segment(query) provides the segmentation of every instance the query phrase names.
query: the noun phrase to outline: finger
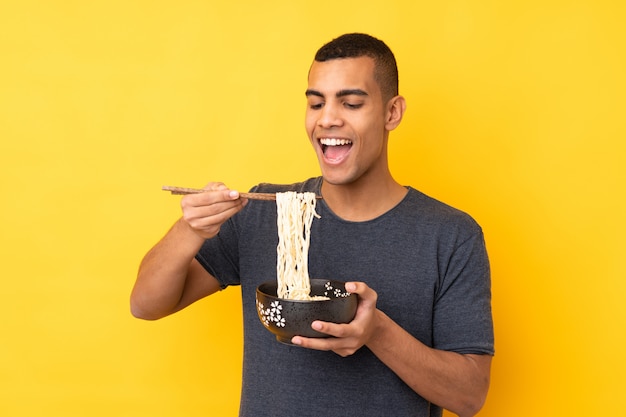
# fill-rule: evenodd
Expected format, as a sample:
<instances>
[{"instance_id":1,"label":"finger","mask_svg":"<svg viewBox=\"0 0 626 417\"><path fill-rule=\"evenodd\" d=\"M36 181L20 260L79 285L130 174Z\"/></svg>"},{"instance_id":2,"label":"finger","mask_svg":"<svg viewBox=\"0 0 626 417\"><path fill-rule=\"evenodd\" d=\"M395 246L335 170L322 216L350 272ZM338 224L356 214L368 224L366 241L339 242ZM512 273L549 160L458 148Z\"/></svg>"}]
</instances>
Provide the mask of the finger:
<instances>
[{"instance_id":1,"label":"finger","mask_svg":"<svg viewBox=\"0 0 626 417\"><path fill-rule=\"evenodd\" d=\"M223 193L221 194L225 200L237 200L240 196L238 190L230 190L224 183L220 182L212 182L208 184L202 189L209 191L222 191Z\"/></svg>"},{"instance_id":2,"label":"finger","mask_svg":"<svg viewBox=\"0 0 626 417\"><path fill-rule=\"evenodd\" d=\"M225 210L217 205L223 203L229 203L228 207L232 206L232 202L239 200L239 192L237 191L226 188L222 190L206 190L206 192L185 195L181 201L181 205L184 207L210 207L219 211ZM236 203L240 204L242 200Z\"/></svg>"},{"instance_id":3,"label":"finger","mask_svg":"<svg viewBox=\"0 0 626 417\"><path fill-rule=\"evenodd\" d=\"M311 324L311 328L321 333L331 336L333 338L346 337L348 328L346 324L338 324L316 320ZM299 336L294 336L294 337L298 343L304 343L305 347L310 347L314 346L317 348L322 348L330 350L329 343L333 341L333 339L325 338L307 338Z\"/></svg>"},{"instance_id":4,"label":"finger","mask_svg":"<svg viewBox=\"0 0 626 417\"><path fill-rule=\"evenodd\" d=\"M316 320L312 323L311 327L318 332L322 333L338 338L350 336L348 334L349 326L346 324L340 324Z\"/></svg>"},{"instance_id":5,"label":"finger","mask_svg":"<svg viewBox=\"0 0 626 417\"><path fill-rule=\"evenodd\" d=\"M346 282L345 285L345 290L351 293L355 293L361 295L365 294L368 290L370 290L368 286L363 282L353 281L355 282Z\"/></svg>"},{"instance_id":6,"label":"finger","mask_svg":"<svg viewBox=\"0 0 626 417\"><path fill-rule=\"evenodd\" d=\"M294 336L291 341L295 345L312 350L327 351L332 351L337 354L344 357L354 354L359 349L361 345L355 344L351 340L333 337L327 338L308 338L300 336Z\"/></svg>"},{"instance_id":7,"label":"finger","mask_svg":"<svg viewBox=\"0 0 626 417\"><path fill-rule=\"evenodd\" d=\"M244 201L238 198L238 193L227 190L222 191L212 191L200 194L186 196L181 203L184 219L194 230L202 230L212 235L217 232L222 224L242 209L246 205Z\"/></svg>"},{"instance_id":8,"label":"finger","mask_svg":"<svg viewBox=\"0 0 626 417\"><path fill-rule=\"evenodd\" d=\"M375 306L377 301L378 296L376 292L363 282L347 282L345 285L346 291L358 295L359 301L359 305L368 306L368 307Z\"/></svg>"},{"instance_id":9,"label":"finger","mask_svg":"<svg viewBox=\"0 0 626 417\"><path fill-rule=\"evenodd\" d=\"M226 203L218 203L208 206L189 207L183 211L183 216L186 221L190 223L194 223L196 227L201 227L213 225L220 225L233 216L243 208L243 202L230 202Z\"/></svg>"},{"instance_id":10,"label":"finger","mask_svg":"<svg viewBox=\"0 0 626 417\"><path fill-rule=\"evenodd\" d=\"M203 189L209 191L216 191L223 190L227 189L227 186L222 182L210 182L204 186Z\"/></svg>"},{"instance_id":11,"label":"finger","mask_svg":"<svg viewBox=\"0 0 626 417\"><path fill-rule=\"evenodd\" d=\"M293 344L301 347L314 350L327 351L333 350L333 346L332 343L335 339L325 338L309 338L301 336L295 336L290 340Z\"/></svg>"}]
</instances>

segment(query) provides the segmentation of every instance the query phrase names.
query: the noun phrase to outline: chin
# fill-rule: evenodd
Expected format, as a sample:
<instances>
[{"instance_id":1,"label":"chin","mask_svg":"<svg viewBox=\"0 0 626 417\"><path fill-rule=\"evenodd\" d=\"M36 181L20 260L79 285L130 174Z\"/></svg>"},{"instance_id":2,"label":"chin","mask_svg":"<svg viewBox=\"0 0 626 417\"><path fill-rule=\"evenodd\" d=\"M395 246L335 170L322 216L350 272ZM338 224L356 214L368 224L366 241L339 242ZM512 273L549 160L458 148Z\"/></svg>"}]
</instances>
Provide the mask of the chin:
<instances>
[{"instance_id":1,"label":"chin","mask_svg":"<svg viewBox=\"0 0 626 417\"><path fill-rule=\"evenodd\" d=\"M322 176L325 182L334 185L347 185L352 183L358 179L357 175L351 167L344 161L340 164L330 164L322 158L318 160Z\"/></svg>"},{"instance_id":2,"label":"chin","mask_svg":"<svg viewBox=\"0 0 626 417\"><path fill-rule=\"evenodd\" d=\"M345 174L341 174L333 172L329 172L322 170L322 175L324 182L334 186L339 186L348 185L354 182L354 179L350 176Z\"/></svg>"}]
</instances>

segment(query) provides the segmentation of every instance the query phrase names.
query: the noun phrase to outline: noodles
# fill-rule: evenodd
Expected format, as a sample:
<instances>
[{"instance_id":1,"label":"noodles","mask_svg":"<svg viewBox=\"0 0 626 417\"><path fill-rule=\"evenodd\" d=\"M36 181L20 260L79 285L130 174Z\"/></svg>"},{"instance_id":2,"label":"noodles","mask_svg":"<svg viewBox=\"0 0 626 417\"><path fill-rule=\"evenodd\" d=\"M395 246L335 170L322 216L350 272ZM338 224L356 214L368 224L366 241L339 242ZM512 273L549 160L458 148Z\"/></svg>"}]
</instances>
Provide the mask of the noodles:
<instances>
[{"instance_id":1,"label":"noodles","mask_svg":"<svg viewBox=\"0 0 626 417\"><path fill-rule=\"evenodd\" d=\"M291 192L276 193L278 235L279 239L277 250L277 279L278 283L277 296L281 298L297 300L305 300L320 299L320 297L310 297L310 282L308 272L308 253L310 242L310 231L313 217L321 217L315 212L316 198L315 193L309 192L301 193Z\"/></svg>"}]
</instances>

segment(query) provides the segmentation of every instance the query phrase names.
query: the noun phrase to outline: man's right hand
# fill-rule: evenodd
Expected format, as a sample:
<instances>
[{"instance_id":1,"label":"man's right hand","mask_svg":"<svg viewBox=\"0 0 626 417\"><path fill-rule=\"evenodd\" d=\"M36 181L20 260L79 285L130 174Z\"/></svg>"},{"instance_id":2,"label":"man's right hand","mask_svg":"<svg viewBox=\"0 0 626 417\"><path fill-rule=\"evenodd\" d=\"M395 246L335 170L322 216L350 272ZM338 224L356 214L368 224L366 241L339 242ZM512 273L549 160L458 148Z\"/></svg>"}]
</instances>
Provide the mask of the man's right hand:
<instances>
[{"instance_id":1,"label":"man's right hand","mask_svg":"<svg viewBox=\"0 0 626 417\"><path fill-rule=\"evenodd\" d=\"M221 225L247 205L248 199L238 197L240 192L230 189L220 182L213 182L208 184L203 188L206 192L195 194L190 194L183 197L181 201L181 206L183 213L183 219L196 234L204 239L208 239L214 237L219 232Z\"/></svg>"}]
</instances>

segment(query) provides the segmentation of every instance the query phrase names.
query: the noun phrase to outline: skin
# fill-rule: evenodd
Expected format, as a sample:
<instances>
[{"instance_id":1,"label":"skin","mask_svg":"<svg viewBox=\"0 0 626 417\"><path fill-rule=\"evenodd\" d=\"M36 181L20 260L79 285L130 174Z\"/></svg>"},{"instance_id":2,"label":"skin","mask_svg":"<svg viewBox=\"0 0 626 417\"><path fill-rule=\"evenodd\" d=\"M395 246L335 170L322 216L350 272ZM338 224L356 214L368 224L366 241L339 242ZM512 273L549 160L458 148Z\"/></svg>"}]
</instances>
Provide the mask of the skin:
<instances>
[{"instance_id":1,"label":"skin","mask_svg":"<svg viewBox=\"0 0 626 417\"><path fill-rule=\"evenodd\" d=\"M389 132L399 125L406 107L404 98L400 96L393 97L385 104L380 89L373 76L374 63L371 58L363 57L312 63L309 75L309 84L307 90L307 106L305 125L310 141L317 156L323 178L322 193L326 201L335 213L347 220L362 221L377 217L392 208L405 196L407 189L396 182L391 175L388 164L387 149ZM346 156L338 161L330 160L324 156L320 142L324 138L350 139L352 145Z\"/></svg>"},{"instance_id":2,"label":"skin","mask_svg":"<svg viewBox=\"0 0 626 417\"><path fill-rule=\"evenodd\" d=\"M408 191L393 179L388 166L387 149L389 133L400 124L406 107L403 96L384 97L374 77L374 62L369 56L312 63L309 75L305 126L323 175L322 193L326 202L335 213L346 220L363 221L376 218L398 204ZM359 303L354 321L345 325L316 321L311 327L335 337L326 339L318 339L295 336L291 342L304 348L328 351L347 357L365 345L419 395L463 417L475 415L483 405L489 388L491 356L463 354L433 349L417 340L376 307L377 293L363 282L350 282L345 285L348 290L359 295ZM221 183L209 183L204 193L185 196L181 201L183 216L143 259L131 297L131 311L135 316L146 319L157 319L173 313L219 290L219 283L194 258L204 240L215 236L224 222L243 208L247 201ZM321 141L325 137L352 141L350 149L338 159L325 157Z\"/></svg>"}]
</instances>

